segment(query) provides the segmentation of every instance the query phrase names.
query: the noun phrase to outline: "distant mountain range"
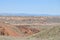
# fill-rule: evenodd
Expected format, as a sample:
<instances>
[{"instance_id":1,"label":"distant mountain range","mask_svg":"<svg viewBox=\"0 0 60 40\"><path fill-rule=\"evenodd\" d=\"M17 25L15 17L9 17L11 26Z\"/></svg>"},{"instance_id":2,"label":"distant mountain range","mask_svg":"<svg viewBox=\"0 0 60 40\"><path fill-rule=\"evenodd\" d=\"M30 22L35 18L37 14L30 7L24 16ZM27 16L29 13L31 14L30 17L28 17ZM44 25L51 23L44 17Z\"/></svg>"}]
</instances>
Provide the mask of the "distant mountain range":
<instances>
[{"instance_id":1,"label":"distant mountain range","mask_svg":"<svg viewBox=\"0 0 60 40\"><path fill-rule=\"evenodd\" d=\"M55 15L49 14L35 14L31 13L33 14L23 13L0 13L0 16L60 16L60 15L56 14L58 15L54 14Z\"/></svg>"}]
</instances>

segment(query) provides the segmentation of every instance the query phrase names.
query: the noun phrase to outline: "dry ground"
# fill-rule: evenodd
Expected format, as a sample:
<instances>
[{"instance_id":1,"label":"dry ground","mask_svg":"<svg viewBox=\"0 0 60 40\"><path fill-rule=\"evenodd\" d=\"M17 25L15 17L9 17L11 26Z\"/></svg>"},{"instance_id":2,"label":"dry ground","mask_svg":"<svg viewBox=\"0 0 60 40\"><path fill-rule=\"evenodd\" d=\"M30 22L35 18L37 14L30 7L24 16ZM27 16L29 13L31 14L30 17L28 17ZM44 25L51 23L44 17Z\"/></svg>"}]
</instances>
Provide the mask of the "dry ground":
<instances>
[{"instance_id":1,"label":"dry ground","mask_svg":"<svg viewBox=\"0 0 60 40\"><path fill-rule=\"evenodd\" d=\"M60 17L55 17L57 16L54 17L50 16L52 17L48 16L47 18L47 16L43 17L45 16L37 17L23 17L25 16L21 17L9 17L5 16L7 17L1 16L0 19L0 40L60 40Z\"/></svg>"}]
</instances>

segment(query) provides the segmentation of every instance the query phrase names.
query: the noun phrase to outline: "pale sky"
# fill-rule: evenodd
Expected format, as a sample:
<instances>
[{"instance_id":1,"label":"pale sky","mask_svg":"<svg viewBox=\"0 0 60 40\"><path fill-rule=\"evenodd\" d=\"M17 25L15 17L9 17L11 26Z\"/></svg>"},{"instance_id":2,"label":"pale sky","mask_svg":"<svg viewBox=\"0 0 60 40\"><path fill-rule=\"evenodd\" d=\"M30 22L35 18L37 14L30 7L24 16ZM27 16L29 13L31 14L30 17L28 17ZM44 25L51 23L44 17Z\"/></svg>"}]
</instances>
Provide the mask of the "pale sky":
<instances>
[{"instance_id":1,"label":"pale sky","mask_svg":"<svg viewBox=\"0 0 60 40\"><path fill-rule=\"evenodd\" d=\"M52 14L52 15L56 14L60 14L60 0L0 0L0 14L3 13L21 13L34 14L34 15L37 14Z\"/></svg>"}]
</instances>

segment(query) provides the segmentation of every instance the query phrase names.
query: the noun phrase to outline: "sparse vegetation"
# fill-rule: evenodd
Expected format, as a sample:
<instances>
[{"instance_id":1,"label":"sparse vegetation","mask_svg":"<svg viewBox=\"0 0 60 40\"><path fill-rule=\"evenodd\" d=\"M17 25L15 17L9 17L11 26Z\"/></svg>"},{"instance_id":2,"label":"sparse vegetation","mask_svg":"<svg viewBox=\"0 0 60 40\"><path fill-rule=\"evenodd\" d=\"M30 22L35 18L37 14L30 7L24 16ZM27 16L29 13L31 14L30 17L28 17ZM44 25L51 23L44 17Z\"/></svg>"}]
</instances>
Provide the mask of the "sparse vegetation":
<instances>
[{"instance_id":1,"label":"sparse vegetation","mask_svg":"<svg viewBox=\"0 0 60 40\"><path fill-rule=\"evenodd\" d=\"M9 34L9 36L8 35L6 36L6 35L2 35L0 36L0 40L60 40L60 17L0 17L0 27L4 28L7 31L3 32L4 33L6 34L6 32ZM1 29L0 32L1 32ZM57 19L55 20L55 19ZM13 33L11 34L11 33ZM16 36L16 35L18 35ZM17 34L16 34L17 33ZM19 35L19 36L18 36Z\"/></svg>"}]
</instances>

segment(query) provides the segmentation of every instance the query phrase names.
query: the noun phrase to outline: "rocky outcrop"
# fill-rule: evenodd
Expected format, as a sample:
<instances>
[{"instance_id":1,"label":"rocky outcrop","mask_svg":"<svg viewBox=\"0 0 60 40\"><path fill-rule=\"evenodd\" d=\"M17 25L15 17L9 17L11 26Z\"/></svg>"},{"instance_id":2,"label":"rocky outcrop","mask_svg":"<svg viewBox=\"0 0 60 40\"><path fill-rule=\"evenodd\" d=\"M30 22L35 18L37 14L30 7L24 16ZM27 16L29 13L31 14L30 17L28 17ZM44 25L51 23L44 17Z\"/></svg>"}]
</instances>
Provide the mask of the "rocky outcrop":
<instances>
[{"instance_id":1,"label":"rocky outcrop","mask_svg":"<svg viewBox=\"0 0 60 40\"><path fill-rule=\"evenodd\" d=\"M35 28L30 28L29 25L20 25L18 26L17 26L20 31L24 34L27 35L31 35L39 32L39 30Z\"/></svg>"},{"instance_id":2,"label":"rocky outcrop","mask_svg":"<svg viewBox=\"0 0 60 40\"><path fill-rule=\"evenodd\" d=\"M34 28L29 28L29 26L23 25L19 25L19 26L7 24L3 22L0 22L0 35L7 36L15 36L13 37L22 36L26 36L31 35L38 32L40 31Z\"/></svg>"}]
</instances>

